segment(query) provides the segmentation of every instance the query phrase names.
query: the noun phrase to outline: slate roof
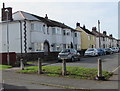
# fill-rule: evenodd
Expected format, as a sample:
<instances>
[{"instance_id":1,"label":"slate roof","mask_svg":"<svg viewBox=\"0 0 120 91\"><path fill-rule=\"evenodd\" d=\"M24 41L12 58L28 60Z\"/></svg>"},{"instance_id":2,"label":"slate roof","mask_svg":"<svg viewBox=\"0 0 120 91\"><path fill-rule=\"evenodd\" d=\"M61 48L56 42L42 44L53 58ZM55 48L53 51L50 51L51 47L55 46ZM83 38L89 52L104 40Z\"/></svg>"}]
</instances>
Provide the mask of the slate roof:
<instances>
[{"instance_id":1,"label":"slate roof","mask_svg":"<svg viewBox=\"0 0 120 91\"><path fill-rule=\"evenodd\" d=\"M86 33L93 35L95 34L93 33L87 29L82 27L79 28L83 29Z\"/></svg>"},{"instance_id":2,"label":"slate roof","mask_svg":"<svg viewBox=\"0 0 120 91\"><path fill-rule=\"evenodd\" d=\"M42 17L32 14L22 11L18 11L14 13L13 14L13 20L26 20L24 19L32 21L33 20L41 21L47 24L47 26L56 27L58 27L70 29L74 31L78 31L68 26L63 23L53 20Z\"/></svg>"},{"instance_id":3,"label":"slate roof","mask_svg":"<svg viewBox=\"0 0 120 91\"><path fill-rule=\"evenodd\" d=\"M106 37L104 36L108 37L107 36L103 34L98 32L99 31L93 30L92 29L92 32L95 36L100 37Z\"/></svg>"}]
</instances>

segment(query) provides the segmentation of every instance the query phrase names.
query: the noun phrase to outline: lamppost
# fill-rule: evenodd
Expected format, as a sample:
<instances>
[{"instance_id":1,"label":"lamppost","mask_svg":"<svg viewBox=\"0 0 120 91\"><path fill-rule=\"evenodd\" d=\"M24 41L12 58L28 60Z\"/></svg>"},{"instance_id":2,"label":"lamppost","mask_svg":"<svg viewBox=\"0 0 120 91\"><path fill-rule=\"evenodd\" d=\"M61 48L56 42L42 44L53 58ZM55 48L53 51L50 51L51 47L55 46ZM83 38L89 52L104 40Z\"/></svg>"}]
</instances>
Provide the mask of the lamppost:
<instances>
[{"instance_id":1,"label":"lamppost","mask_svg":"<svg viewBox=\"0 0 120 91\"><path fill-rule=\"evenodd\" d=\"M7 19L6 17L7 21L6 19L7 23L7 61L8 65L10 65L10 61L9 52L9 36L8 23L8 19L9 21L8 16L8 14L9 12L7 8L5 11L6 13L6 15Z\"/></svg>"},{"instance_id":2,"label":"lamppost","mask_svg":"<svg viewBox=\"0 0 120 91\"><path fill-rule=\"evenodd\" d=\"M99 48L101 48L100 37L100 21L98 19L98 25L99 37Z\"/></svg>"}]
</instances>

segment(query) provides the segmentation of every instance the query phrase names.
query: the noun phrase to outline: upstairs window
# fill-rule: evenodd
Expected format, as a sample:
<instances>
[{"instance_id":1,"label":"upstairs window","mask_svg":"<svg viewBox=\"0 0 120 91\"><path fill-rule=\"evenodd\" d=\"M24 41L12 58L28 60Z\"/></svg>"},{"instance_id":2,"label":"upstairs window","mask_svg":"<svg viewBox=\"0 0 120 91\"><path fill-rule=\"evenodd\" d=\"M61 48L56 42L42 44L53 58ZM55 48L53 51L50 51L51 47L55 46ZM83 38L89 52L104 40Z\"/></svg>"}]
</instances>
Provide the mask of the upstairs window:
<instances>
[{"instance_id":1,"label":"upstairs window","mask_svg":"<svg viewBox=\"0 0 120 91\"><path fill-rule=\"evenodd\" d=\"M66 31L64 29L63 31L63 35L66 35Z\"/></svg>"},{"instance_id":2,"label":"upstairs window","mask_svg":"<svg viewBox=\"0 0 120 91\"><path fill-rule=\"evenodd\" d=\"M61 31L58 27L57 30L57 34L61 34Z\"/></svg>"},{"instance_id":3,"label":"upstairs window","mask_svg":"<svg viewBox=\"0 0 120 91\"><path fill-rule=\"evenodd\" d=\"M68 37L70 35L70 31L67 31L66 35L67 33Z\"/></svg>"},{"instance_id":4,"label":"upstairs window","mask_svg":"<svg viewBox=\"0 0 120 91\"><path fill-rule=\"evenodd\" d=\"M56 34L56 29L54 28L52 28L52 34Z\"/></svg>"},{"instance_id":5,"label":"upstairs window","mask_svg":"<svg viewBox=\"0 0 120 91\"><path fill-rule=\"evenodd\" d=\"M75 33L75 37L77 37L77 33Z\"/></svg>"},{"instance_id":6,"label":"upstairs window","mask_svg":"<svg viewBox=\"0 0 120 91\"><path fill-rule=\"evenodd\" d=\"M43 32L45 35L45 25L43 25Z\"/></svg>"},{"instance_id":7,"label":"upstairs window","mask_svg":"<svg viewBox=\"0 0 120 91\"><path fill-rule=\"evenodd\" d=\"M105 37L103 37L103 41L105 41Z\"/></svg>"},{"instance_id":8,"label":"upstairs window","mask_svg":"<svg viewBox=\"0 0 120 91\"><path fill-rule=\"evenodd\" d=\"M88 35L88 40L90 40L90 35Z\"/></svg>"},{"instance_id":9,"label":"upstairs window","mask_svg":"<svg viewBox=\"0 0 120 91\"><path fill-rule=\"evenodd\" d=\"M49 34L49 27L47 27L47 34Z\"/></svg>"},{"instance_id":10,"label":"upstairs window","mask_svg":"<svg viewBox=\"0 0 120 91\"><path fill-rule=\"evenodd\" d=\"M35 30L35 24L33 23L31 23L31 30Z\"/></svg>"},{"instance_id":11,"label":"upstairs window","mask_svg":"<svg viewBox=\"0 0 120 91\"><path fill-rule=\"evenodd\" d=\"M38 30L41 31L42 31L41 26L41 24L38 24Z\"/></svg>"}]
</instances>

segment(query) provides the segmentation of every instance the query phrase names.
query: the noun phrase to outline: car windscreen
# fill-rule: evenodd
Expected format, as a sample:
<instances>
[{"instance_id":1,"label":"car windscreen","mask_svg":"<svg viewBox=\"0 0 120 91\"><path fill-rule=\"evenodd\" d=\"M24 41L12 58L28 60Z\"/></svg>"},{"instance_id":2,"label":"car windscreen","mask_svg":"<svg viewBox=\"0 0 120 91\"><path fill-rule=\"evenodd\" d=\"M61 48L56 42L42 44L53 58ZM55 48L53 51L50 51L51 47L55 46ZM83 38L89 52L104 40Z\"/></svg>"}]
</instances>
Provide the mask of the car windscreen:
<instances>
[{"instance_id":1,"label":"car windscreen","mask_svg":"<svg viewBox=\"0 0 120 91\"><path fill-rule=\"evenodd\" d=\"M67 53L71 51L68 49L61 51L61 53Z\"/></svg>"},{"instance_id":2,"label":"car windscreen","mask_svg":"<svg viewBox=\"0 0 120 91\"><path fill-rule=\"evenodd\" d=\"M94 49L89 49L86 51L94 51Z\"/></svg>"}]
</instances>

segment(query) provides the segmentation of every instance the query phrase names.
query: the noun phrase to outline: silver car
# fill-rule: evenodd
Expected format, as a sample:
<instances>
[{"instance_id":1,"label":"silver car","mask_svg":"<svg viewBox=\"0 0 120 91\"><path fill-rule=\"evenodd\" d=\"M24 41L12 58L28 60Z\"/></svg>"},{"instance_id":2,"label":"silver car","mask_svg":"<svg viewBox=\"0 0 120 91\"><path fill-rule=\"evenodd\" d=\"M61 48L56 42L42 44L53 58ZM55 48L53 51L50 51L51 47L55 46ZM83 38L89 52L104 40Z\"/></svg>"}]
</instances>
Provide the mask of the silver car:
<instances>
[{"instance_id":1,"label":"silver car","mask_svg":"<svg viewBox=\"0 0 120 91\"><path fill-rule=\"evenodd\" d=\"M62 50L58 55L58 59L60 62L63 58L71 61L75 61L75 59L80 60L80 53L79 53L74 49L64 49L66 50Z\"/></svg>"},{"instance_id":2,"label":"silver car","mask_svg":"<svg viewBox=\"0 0 120 91\"><path fill-rule=\"evenodd\" d=\"M85 54L83 55L88 56L98 56L98 50L95 48L88 48L85 52Z\"/></svg>"}]
</instances>

